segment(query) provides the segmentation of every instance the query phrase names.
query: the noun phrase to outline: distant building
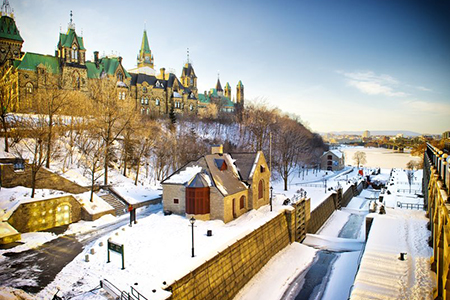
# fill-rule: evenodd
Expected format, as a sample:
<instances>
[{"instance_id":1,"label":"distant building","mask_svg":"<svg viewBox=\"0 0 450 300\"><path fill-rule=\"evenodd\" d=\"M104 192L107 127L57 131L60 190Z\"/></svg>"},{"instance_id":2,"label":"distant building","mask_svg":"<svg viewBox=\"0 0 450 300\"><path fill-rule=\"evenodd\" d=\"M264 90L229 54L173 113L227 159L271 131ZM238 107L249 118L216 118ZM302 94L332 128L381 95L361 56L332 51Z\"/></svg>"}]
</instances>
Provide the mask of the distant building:
<instances>
[{"instance_id":1,"label":"distant building","mask_svg":"<svg viewBox=\"0 0 450 300\"><path fill-rule=\"evenodd\" d=\"M334 149L336 150L331 150L324 152L324 153L320 158L320 165L322 170L338 171L343 169L345 165L344 155L340 150Z\"/></svg>"},{"instance_id":2,"label":"distant building","mask_svg":"<svg viewBox=\"0 0 450 300\"><path fill-rule=\"evenodd\" d=\"M369 138L370 136L370 131L366 130L365 130L362 135L362 138Z\"/></svg>"},{"instance_id":3,"label":"distant building","mask_svg":"<svg viewBox=\"0 0 450 300\"><path fill-rule=\"evenodd\" d=\"M446 131L442 134L442 138L445 139L450 139L450 131Z\"/></svg>"},{"instance_id":4,"label":"distant building","mask_svg":"<svg viewBox=\"0 0 450 300\"><path fill-rule=\"evenodd\" d=\"M222 153L222 144L212 147L212 154L205 155L194 161L190 162L162 181L163 191L163 207L165 211L169 211L179 215L195 216L195 218L204 220L217 219L227 222L231 221L250 210L258 208L269 203L270 195L269 185L270 173L262 151L247 153Z\"/></svg>"}]
</instances>

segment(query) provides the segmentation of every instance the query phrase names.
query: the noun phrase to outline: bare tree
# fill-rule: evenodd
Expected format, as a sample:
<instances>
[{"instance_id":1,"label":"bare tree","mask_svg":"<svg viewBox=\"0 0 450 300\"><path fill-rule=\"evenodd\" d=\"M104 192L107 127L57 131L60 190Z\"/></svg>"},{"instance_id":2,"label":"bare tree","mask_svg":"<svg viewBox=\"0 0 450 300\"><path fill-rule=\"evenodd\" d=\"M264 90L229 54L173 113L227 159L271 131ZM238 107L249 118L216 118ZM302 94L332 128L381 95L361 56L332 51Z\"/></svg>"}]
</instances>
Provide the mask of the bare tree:
<instances>
[{"instance_id":1,"label":"bare tree","mask_svg":"<svg viewBox=\"0 0 450 300\"><path fill-rule=\"evenodd\" d=\"M45 166L49 169L51 160L53 141L56 133L54 129L56 124L61 124L61 120L58 115L63 112L63 110L69 103L69 92L61 88L61 81L62 79L60 75L52 74L50 67L46 66L42 75L43 76L40 80L40 86L36 93L36 97L33 100L32 110L37 114L44 115L45 126L48 127L47 134L48 136L45 141L47 149L46 150L46 161Z\"/></svg>"},{"instance_id":2,"label":"bare tree","mask_svg":"<svg viewBox=\"0 0 450 300\"><path fill-rule=\"evenodd\" d=\"M15 139L21 142L14 145L15 152L20 158L29 158L29 165L31 168L31 186L32 190L31 197L33 199L35 195L36 183L39 172L44 165L47 155L48 148L46 147L48 135L48 127L46 127L46 121L44 116L41 115L37 116L23 116L20 120L16 127L20 127L20 130L15 131ZM26 138L22 135L26 129Z\"/></svg>"},{"instance_id":3,"label":"bare tree","mask_svg":"<svg viewBox=\"0 0 450 300\"><path fill-rule=\"evenodd\" d=\"M268 139L271 126L276 122L276 116L278 115L278 111L276 109L270 108L263 102L255 102L249 104L246 108L243 113L243 121L246 128L250 133L250 141L252 145L253 151L257 151L262 150L265 145L264 143L268 143Z\"/></svg>"},{"instance_id":4,"label":"bare tree","mask_svg":"<svg viewBox=\"0 0 450 300\"><path fill-rule=\"evenodd\" d=\"M135 135L136 139L134 146L135 150L133 151L134 157L133 156L134 166L136 170L135 185L137 185L139 175L141 166L144 159L149 158L150 154L150 150L156 141L155 133L158 129L157 123L148 121L145 127L141 127L139 131L137 131Z\"/></svg>"},{"instance_id":5,"label":"bare tree","mask_svg":"<svg viewBox=\"0 0 450 300\"><path fill-rule=\"evenodd\" d=\"M103 140L104 144L104 184L108 184L108 169L112 153L112 145L119 137L127 126L131 118L135 113L132 102L128 100L119 100L117 87L115 82L107 78L91 81L91 99L95 114L93 121L94 126L100 129L100 136Z\"/></svg>"},{"instance_id":6,"label":"bare tree","mask_svg":"<svg viewBox=\"0 0 450 300\"><path fill-rule=\"evenodd\" d=\"M90 191L90 201L93 202L93 196L95 184L98 179L103 175L104 153L106 146L105 142L100 135L100 131L95 127L91 127L86 130L78 138L76 143L82 155L79 161L84 169L89 175L91 184Z\"/></svg>"},{"instance_id":7,"label":"bare tree","mask_svg":"<svg viewBox=\"0 0 450 300\"><path fill-rule=\"evenodd\" d=\"M13 79L12 69L7 67L7 64L3 64L0 68L0 119L4 136L4 148L5 152L9 152L9 144L8 137L9 139L10 122L10 118L9 113L13 110L16 105L18 97L17 98L17 93L15 90L16 84Z\"/></svg>"},{"instance_id":8,"label":"bare tree","mask_svg":"<svg viewBox=\"0 0 450 300\"><path fill-rule=\"evenodd\" d=\"M366 163L366 153L361 151L356 151L353 157L353 159L358 167Z\"/></svg>"}]
</instances>

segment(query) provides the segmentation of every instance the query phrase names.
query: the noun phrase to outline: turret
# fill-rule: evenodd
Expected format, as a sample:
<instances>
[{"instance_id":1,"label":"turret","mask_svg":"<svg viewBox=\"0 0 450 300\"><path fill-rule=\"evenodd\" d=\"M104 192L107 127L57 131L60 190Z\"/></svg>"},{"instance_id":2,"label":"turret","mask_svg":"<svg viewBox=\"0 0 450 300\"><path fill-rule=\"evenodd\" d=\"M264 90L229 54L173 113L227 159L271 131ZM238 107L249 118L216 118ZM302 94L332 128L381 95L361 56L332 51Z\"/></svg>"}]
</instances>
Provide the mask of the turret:
<instances>
[{"instance_id":1,"label":"turret","mask_svg":"<svg viewBox=\"0 0 450 300\"><path fill-rule=\"evenodd\" d=\"M137 60L137 64L138 68L146 66L152 68L153 70L154 66L154 59L150 49L146 30L144 30L141 46L138 56Z\"/></svg>"},{"instance_id":2,"label":"turret","mask_svg":"<svg viewBox=\"0 0 450 300\"><path fill-rule=\"evenodd\" d=\"M236 103L238 103L242 105L244 104L244 87L241 81L239 81L237 85L236 92Z\"/></svg>"}]
</instances>

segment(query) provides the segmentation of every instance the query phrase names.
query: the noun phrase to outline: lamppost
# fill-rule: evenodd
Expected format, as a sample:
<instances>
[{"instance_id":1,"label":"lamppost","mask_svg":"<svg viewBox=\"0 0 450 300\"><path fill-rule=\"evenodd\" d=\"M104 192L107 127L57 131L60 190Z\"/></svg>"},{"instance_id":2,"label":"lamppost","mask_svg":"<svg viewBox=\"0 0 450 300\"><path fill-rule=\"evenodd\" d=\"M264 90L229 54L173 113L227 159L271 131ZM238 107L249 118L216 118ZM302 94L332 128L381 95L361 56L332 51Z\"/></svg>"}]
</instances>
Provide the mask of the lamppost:
<instances>
[{"instance_id":1,"label":"lamppost","mask_svg":"<svg viewBox=\"0 0 450 300\"><path fill-rule=\"evenodd\" d=\"M192 257L194 257L194 224L196 220L193 215L190 220L189 220L191 224L192 230Z\"/></svg>"},{"instance_id":2,"label":"lamppost","mask_svg":"<svg viewBox=\"0 0 450 300\"><path fill-rule=\"evenodd\" d=\"M272 205L273 207L272 203L273 193L273 188L271 185L270 190L271 193L270 198L270 211L272 211Z\"/></svg>"}]
</instances>

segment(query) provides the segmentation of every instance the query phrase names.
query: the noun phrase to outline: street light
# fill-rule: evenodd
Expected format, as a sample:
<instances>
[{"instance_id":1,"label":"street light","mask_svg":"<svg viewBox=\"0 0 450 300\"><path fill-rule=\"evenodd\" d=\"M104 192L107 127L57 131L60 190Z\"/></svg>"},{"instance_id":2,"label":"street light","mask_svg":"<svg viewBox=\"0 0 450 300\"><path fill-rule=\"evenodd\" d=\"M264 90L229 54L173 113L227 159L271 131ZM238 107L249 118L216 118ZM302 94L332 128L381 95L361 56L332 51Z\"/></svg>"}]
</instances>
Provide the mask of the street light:
<instances>
[{"instance_id":1,"label":"street light","mask_svg":"<svg viewBox=\"0 0 450 300\"><path fill-rule=\"evenodd\" d=\"M271 185L270 190L271 193L270 198L270 211L272 211L272 204L273 192L273 188Z\"/></svg>"},{"instance_id":2,"label":"street light","mask_svg":"<svg viewBox=\"0 0 450 300\"><path fill-rule=\"evenodd\" d=\"M194 224L196 220L193 215L190 220L189 220L191 224L192 230L192 257L194 257Z\"/></svg>"}]
</instances>

